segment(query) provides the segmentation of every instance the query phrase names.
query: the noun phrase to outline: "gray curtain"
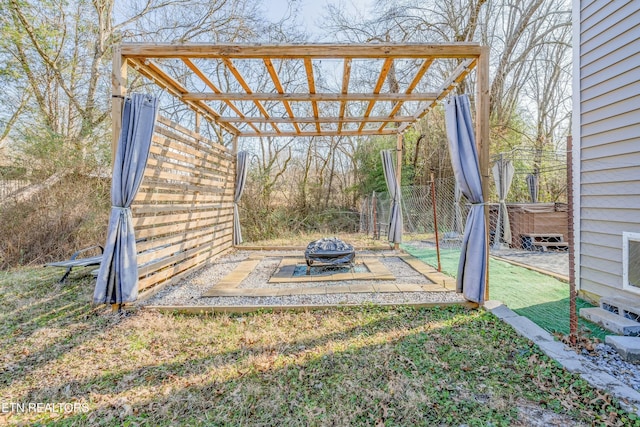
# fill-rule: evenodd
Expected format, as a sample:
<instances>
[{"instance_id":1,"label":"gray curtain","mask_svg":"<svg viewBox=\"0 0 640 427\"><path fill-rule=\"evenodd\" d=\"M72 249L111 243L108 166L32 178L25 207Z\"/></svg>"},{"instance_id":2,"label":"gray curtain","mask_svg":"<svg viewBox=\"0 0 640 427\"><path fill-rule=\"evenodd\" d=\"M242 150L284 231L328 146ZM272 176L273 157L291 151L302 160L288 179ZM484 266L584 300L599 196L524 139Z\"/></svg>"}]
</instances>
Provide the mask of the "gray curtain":
<instances>
[{"instance_id":1,"label":"gray curtain","mask_svg":"<svg viewBox=\"0 0 640 427\"><path fill-rule=\"evenodd\" d=\"M539 181L539 177L537 173L532 174L527 174L526 180L531 200L532 203L538 203Z\"/></svg>"},{"instance_id":2,"label":"gray curtain","mask_svg":"<svg viewBox=\"0 0 640 427\"><path fill-rule=\"evenodd\" d=\"M403 225L400 198L401 194L400 183L396 180L395 169L391 150L381 150L382 164L385 178L391 201L389 220L388 240L392 243L402 243L402 238Z\"/></svg>"},{"instance_id":3,"label":"gray curtain","mask_svg":"<svg viewBox=\"0 0 640 427\"><path fill-rule=\"evenodd\" d=\"M248 167L248 152L242 151L237 153L236 169L235 184L234 205L233 218L234 222L233 229L233 244L237 245L243 242L239 217L238 204L245 187Z\"/></svg>"},{"instance_id":4,"label":"gray curtain","mask_svg":"<svg viewBox=\"0 0 640 427\"><path fill-rule=\"evenodd\" d=\"M451 160L454 174L462 192L472 205L468 214L463 237L457 279L457 291L462 293L467 300L479 303L484 301L487 253L486 246L487 240L481 178L470 110L468 95L454 96L445 106L445 119Z\"/></svg>"},{"instance_id":5,"label":"gray curtain","mask_svg":"<svg viewBox=\"0 0 640 427\"><path fill-rule=\"evenodd\" d=\"M463 224L461 203L462 195L459 184L456 181L454 191L454 211L452 227L452 231L458 236L462 234L463 230Z\"/></svg>"},{"instance_id":6,"label":"gray curtain","mask_svg":"<svg viewBox=\"0 0 640 427\"><path fill-rule=\"evenodd\" d=\"M515 169L511 161L501 157L499 160L495 162L492 169L497 192L499 200L498 218L497 218L494 241L494 247L499 248L501 242L511 244L512 236L507 208L505 201L510 189L514 175Z\"/></svg>"},{"instance_id":7,"label":"gray curtain","mask_svg":"<svg viewBox=\"0 0 640 427\"><path fill-rule=\"evenodd\" d=\"M134 94L125 99L122 120L122 127L114 161L111 192L112 206L104 252L97 279L93 300L98 304L106 303L119 304L136 301L138 293L138 277L136 244L130 207L141 184L148 159L158 106L157 98L139 94Z\"/></svg>"}]
</instances>

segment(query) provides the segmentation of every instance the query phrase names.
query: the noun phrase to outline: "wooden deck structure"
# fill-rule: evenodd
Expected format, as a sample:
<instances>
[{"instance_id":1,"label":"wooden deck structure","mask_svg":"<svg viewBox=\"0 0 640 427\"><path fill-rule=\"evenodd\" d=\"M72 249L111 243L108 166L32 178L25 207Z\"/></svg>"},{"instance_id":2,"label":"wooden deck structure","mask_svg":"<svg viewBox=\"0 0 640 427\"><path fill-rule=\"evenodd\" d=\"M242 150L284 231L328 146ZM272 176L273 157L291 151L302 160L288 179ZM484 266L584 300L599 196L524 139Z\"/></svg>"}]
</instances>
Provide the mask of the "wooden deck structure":
<instances>
[{"instance_id":1,"label":"wooden deck structure","mask_svg":"<svg viewBox=\"0 0 640 427\"><path fill-rule=\"evenodd\" d=\"M231 213L233 192L234 160L238 138L396 135L397 162L396 173L400 180L404 132L447 97L469 74L475 71L475 125L483 187L486 200L489 178L489 48L473 43L431 44L316 44L282 45L172 44L125 43L115 48L113 59L112 92L113 154L120 134L123 98L126 94L128 68L133 69L167 91L194 111L196 128L202 117L233 137L230 150L218 142L208 141L194 129L187 129L162 118L157 128L150 161L141 192L133 207L136 228L141 227L146 241L143 245L145 266L140 268L141 290L154 291L159 283L168 283L202 264L207 257L231 247ZM359 83L357 91L352 90L353 76L362 76L361 69L375 76L365 92ZM328 63L335 66L332 76L340 82L332 91L321 73ZM398 78L398 67L411 74ZM155 247L162 261L152 260ZM209 228L217 230L213 237L208 234ZM444 69L452 70L447 76L442 74Z\"/></svg>"}]
</instances>

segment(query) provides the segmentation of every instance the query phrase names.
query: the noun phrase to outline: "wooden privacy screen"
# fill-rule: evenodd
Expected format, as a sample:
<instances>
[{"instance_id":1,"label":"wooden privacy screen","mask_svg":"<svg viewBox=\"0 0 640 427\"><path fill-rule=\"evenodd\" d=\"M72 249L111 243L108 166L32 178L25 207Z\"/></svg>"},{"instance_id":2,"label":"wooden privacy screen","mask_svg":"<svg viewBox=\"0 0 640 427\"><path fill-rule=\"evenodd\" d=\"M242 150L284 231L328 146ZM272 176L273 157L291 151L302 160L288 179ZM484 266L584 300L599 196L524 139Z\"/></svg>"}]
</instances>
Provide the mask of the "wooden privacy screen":
<instances>
[{"instance_id":1,"label":"wooden privacy screen","mask_svg":"<svg viewBox=\"0 0 640 427\"><path fill-rule=\"evenodd\" d=\"M214 256L232 247L233 203L235 168L235 159L225 147L209 140L165 118L159 117L153 138L148 163L139 192L132 206L138 253L139 279L139 291L150 290L154 285L181 277Z\"/></svg>"}]
</instances>

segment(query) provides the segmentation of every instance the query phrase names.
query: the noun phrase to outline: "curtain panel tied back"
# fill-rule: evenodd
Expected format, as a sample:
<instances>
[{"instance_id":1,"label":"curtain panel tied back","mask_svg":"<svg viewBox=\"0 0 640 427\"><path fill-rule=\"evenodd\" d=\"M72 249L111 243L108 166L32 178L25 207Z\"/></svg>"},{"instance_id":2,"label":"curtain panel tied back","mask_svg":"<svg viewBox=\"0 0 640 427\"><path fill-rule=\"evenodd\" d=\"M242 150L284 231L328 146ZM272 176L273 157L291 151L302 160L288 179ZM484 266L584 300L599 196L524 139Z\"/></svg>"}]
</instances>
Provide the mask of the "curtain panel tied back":
<instances>
[{"instance_id":1,"label":"curtain panel tied back","mask_svg":"<svg viewBox=\"0 0 640 427\"><path fill-rule=\"evenodd\" d=\"M483 303L485 290L487 251L487 238L481 176L479 168L479 162L470 110L470 103L467 95L460 95L452 98L445 104L445 118L449 149L454 175L462 193L471 204L464 231L457 277L457 291L462 293L467 300L478 303Z\"/></svg>"},{"instance_id":2,"label":"curtain panel tied back","mask_svg":"<svg viewBox=\"0 0 640 427\"><path fill-rule=\"evenodd\" d=\"M499 248L502 242L510 244L512 239L512 235L511 230L508 212L506 204L506 198L509 192L515 172L515 169L511 161L501 158L495 162L492 170L497 193L499 199L498 216L496 224L496 230L494 240L494 247Z\"/></svg>"},{"instance_id":3,"label":"curtain panel tied back","mask_svg":"<svg viewBox=\"0 0 640 427\"><path fill-rule=\"evenodd\" d=\"M237 153L236 166L235 187L233 209L233 244L236 245L241 244L243 241L239 217L238 204L245 188L248 167L248 161L249 155L245 150Z\"/></svg>"},{"instance_id":4,"label":"curtain panel tied back","mask_svg":"<svg viewBox=\"0 0 640 427\"><path fill-rule=\"evenodd\" d=\"M113 167L111 194L112 205L106 242L94 292L93 302L97 304L120 304L136 301L138 293L138 280L137 253L131 206L141 184L147 164L158 107L157 98L141 94L133 94L125 99L122 118L122 126Z\"/></svg>"},{"instance_id":5,"label":"curtain panel tied back","mask_svg":"<svg viewBox=\"0 0 640 427\"><path fill-rule=\"evenodd\" d=\"M382 150L381 154L383 170L387 186L391 200L391 205L389 218L388 239L390 243L401 243L402 241L403 222L401 208L401 191L400 184L396 178L394 165L391 150Z\"/></svg>"}]
</instances>

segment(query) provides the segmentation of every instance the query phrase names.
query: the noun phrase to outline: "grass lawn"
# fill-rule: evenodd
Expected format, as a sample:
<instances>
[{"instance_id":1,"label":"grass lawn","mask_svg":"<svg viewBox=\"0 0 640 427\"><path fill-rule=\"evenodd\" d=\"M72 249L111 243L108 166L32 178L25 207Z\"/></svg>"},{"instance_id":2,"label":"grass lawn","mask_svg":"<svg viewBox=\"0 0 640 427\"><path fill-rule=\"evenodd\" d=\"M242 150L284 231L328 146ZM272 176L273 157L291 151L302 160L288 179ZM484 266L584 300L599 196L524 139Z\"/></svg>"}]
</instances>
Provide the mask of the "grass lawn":
<instances>
[{"instance_id":1,"label":"grass lawn","mask_svg":"<svg viewBox=\"0 0 640 427\"><path fill-rule=\"evenodd\" d=\"M60 271L38 268L0 273L0 359L0 404L23 403L77 403L82 410L68 413L32 413L0 412L0 424L70 425L289 425L374 425L378 426L445 425L492 426L571 425L640 425L639 420L623 411L609 395L595 390L579 377L568 373L498 319L483 310L387 308L366 307L292 313L263 312L250 315L215 315L191 316L140 311L123 316L89 306L94 280L75 271L66 285L55 285Z\"/></svg>"}]
</instances>

